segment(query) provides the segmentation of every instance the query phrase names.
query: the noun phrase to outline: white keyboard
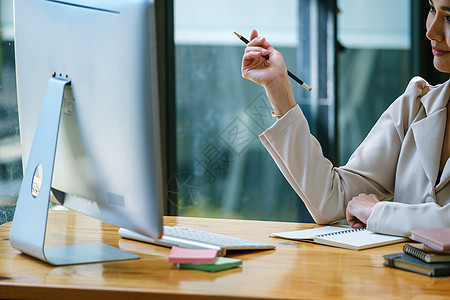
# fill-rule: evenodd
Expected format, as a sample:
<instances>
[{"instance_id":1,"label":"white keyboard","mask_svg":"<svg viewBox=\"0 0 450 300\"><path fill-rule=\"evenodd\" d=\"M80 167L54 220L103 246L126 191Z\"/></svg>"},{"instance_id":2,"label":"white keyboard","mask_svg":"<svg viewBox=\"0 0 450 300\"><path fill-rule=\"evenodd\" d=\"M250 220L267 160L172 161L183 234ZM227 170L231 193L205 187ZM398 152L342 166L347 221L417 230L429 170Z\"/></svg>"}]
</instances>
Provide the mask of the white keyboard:
<instances>
[{"instance_id":1,"label":"white keyboard","mask_svg":"<svg viewBox=\"0 0 450 300\"><path fill-rule=\"evenodd\" d=\"M164 233L161 239L154 239L123 228L119 229L119 235L122 237L155 244L168 247L177 246L191 248L217 249L220 257L226 255L226 251L233 250L257 250L274 249L275 245L261 243L239 238L233 237L197 230L175 226L164 226Z\"/></svg>"}]
</instances>

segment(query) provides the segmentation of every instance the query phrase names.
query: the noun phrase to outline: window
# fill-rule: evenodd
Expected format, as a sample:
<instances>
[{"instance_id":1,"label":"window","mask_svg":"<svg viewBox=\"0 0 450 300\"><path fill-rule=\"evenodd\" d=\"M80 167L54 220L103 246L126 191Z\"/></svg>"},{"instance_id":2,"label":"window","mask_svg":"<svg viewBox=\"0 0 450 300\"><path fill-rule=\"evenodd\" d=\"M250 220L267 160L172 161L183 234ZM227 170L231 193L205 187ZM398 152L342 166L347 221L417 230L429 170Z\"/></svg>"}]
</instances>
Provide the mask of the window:
<instances>
[{"instance_id":1,"label":"window","mask_svg":"<svg viewBox=\"0 0 450 300\"><path fill-rule=\"evenodd\" d=\"M333 75L334 51L334 1L288 0L278 2L264 1L232 0L219 2L202 0L175 0L174 5L176 74L177 144L177 172L168 180L176 183L176 191L169 191L169 201L178 206L178 215L294 221L308 221L312 220L302 203L284 178L272 159L257 137L275 121L263 88L242 78L240 68L245 45L232 33L235 31L247 37L252 29L257 29L261 36L265 36L283 55L289 69L313 87L313 92L309 93L292 81L297 101L315 126L313 130L328 143L334 132L334 79ZM316 49L323 49L320 56ZM319 76L325 79L320 83Z\"/></svg>"}]
</instances>

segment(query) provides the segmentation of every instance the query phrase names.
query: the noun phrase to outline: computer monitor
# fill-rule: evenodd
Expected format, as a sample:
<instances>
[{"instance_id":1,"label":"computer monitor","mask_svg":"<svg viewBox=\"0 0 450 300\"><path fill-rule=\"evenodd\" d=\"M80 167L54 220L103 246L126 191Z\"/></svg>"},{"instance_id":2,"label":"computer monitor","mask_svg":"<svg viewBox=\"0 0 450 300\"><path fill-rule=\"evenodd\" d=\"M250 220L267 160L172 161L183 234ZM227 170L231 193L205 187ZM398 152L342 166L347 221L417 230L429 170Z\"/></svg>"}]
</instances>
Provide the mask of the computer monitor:
<instances>
[{"instance_id":1,"label":"computer monitor","mask_svg":"<svg viewBox=\"0 0 450 300\"><path fill-rule=\"evenodd\" d=\"M162 233L163 187L157 83L157 69L154 0L14 0L15 44L20 133L23 153L24 176L10 235L11 244L22 252L56 265L131 258L137 256L124 254L119 249L103 245L94 247L73 245L59 249L44 248L45 235L50 189L62 205L117 226L126 228L158 239ZM78 252L91 253L93 257L76 257Z\"/></svg>"}]
</instances>

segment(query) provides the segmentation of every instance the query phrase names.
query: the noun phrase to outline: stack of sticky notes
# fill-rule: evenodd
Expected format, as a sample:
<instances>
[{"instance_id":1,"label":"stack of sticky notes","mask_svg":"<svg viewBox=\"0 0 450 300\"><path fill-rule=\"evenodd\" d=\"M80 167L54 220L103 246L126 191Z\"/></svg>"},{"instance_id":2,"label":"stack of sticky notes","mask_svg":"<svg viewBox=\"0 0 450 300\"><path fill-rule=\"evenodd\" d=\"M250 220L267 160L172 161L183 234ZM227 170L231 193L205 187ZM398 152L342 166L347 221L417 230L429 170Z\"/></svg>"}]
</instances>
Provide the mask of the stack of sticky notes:
<instances>
[{"instance_id":1,"label":"stack of sticky notes","mask_svg":"<svg viewBox=\"0 0 450 300\"><path fill-rule=\"evenodd\" d=\"M242 264L242 259L237 259L222 257L217 257L217 250L213 249L197 249L185 248L173 246L169 256L169 262L171 263L178 264L180 268L201 270L205 271L214 272L229 269L238 266Z\"/></svg>"}]
</instances>

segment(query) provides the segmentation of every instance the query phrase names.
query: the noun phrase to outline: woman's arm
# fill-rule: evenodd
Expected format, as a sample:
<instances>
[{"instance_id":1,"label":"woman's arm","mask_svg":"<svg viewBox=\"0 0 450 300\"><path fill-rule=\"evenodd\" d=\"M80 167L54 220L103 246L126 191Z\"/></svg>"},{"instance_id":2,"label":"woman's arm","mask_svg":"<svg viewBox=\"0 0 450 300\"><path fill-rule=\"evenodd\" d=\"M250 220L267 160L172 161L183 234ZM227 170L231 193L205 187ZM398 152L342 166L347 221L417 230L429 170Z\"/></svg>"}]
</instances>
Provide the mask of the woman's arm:
<instances>
[{"instance_id":1,"label":"woman's arm","mask_svg":"<svg viewBox=\"0 0 450 300\"><path fill-rule=\"evenodd\" d=\"M433 228L450 227L450 203L444 206L440 206L432 200L428 203L414 204L407 204L395 202L380 202L375 195L360 194L352 199L348 204L346 211L346 217L349 224L354 228L361 228L366 226L371 231L387 234L402 236L409 236L412 229L425 228Z\"/></svg>"},{"instance_id":2,"label":"woman's arm","mask_svg":"<svg viewBox=\"0 0 450 300\"><path fill-rule=\"evenodd\" d=\"M346 218L346 209L349 202L356 196L362 193L367 194L374 194L381 200L386 200L393 197L396 172L396 167L404 136L420 106L420 98L423 92L422 81L412 80L404 94L397 99L380 118L362 143L354 153L345 166L337 168L327 159L323 155L321 146L309 130L308 124L300 108L296 105L270 128L260 135L260 139L275 161L285 177L303 201L316 222L320 224L325 224Z\"/></svg>"},{"instance_id":3,"label":"woman's arm","mask_svg":"<svg viewBox=\"0 0 450 300\"><path fill-rule=\"evenodd\" d=\"M443 206L441 206L434 202L415 204L409 204L394 202L380 202L375 205L367 222L367 228L372 231L382 233L403 236L409 236L412 229L423 228L433 228L450 227L450 202Z\"/></svg>"}]
</instances>

